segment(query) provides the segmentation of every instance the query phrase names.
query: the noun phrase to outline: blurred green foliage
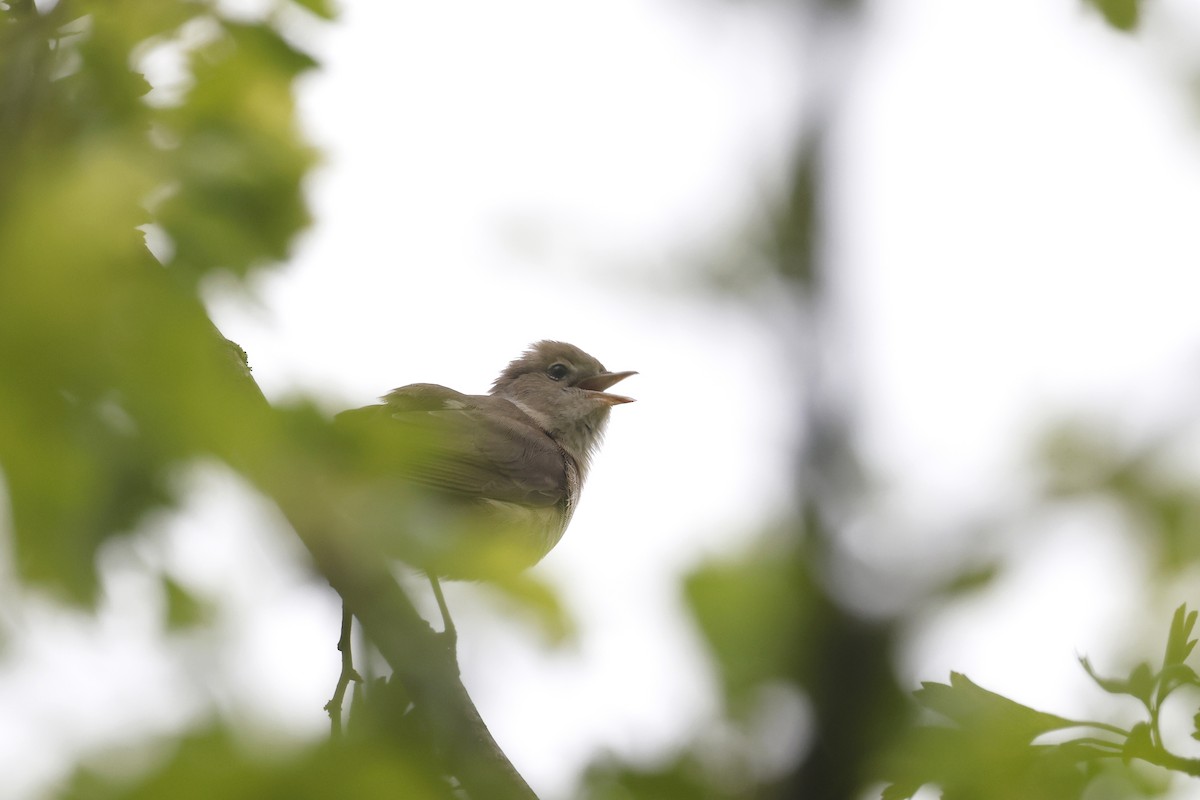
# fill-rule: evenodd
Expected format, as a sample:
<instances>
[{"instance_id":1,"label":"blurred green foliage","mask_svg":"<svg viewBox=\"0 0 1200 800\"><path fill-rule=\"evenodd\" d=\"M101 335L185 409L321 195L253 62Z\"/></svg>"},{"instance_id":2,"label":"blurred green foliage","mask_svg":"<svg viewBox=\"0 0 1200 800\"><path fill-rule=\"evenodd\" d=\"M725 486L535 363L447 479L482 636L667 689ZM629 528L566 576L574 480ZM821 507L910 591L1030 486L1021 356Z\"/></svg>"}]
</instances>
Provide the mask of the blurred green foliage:
<instances>
[{"instance_id":1,"label":"blurred green foliage","mask_svg":"<svg viewBox=\"0 0 1200 800\"><path fill-rule=\"evenodd\" d=\"M171 478L178 465L200 455L228 456L247 444L263 411L231 365L230 346L213 330L197 292L198 280L218 270L242 274L280 259L307 218L299 185L314 156L297 133L291 93L294 77L314 64L268 24L236 24L224 19L210 3L62 2L43 13L22 4L5 11L0 28L0 318L0 455L12 511L18 572L25 580L78 602L92 602L97 586L93 556L106 538L129 530L146 511L174 501ZM191 47L192 83L179 101L158 108L143 101L150 86L137 70L138 56L151 46L189 46L183 32L203 28L207 34ZM149 255L137 227L152 222L166 232L172 254L163 265Z\"/></svg>"},{"instance_id":2,"label":"blurred green foliage","mask_svg":"<svg viewBox=\"0 0 1200 800\"><path fill-rule=\"evenodd\" d=\"M1085 0L1088 4L1094 7L1103 15L1106 22L1117 29L1125 31L1132 31L1138 26L1140 19L1140 10L1141 4L1140 0Z\"/></svg>"},{"instance_id":3,"label":"blurred green foliage","mask_svg":"<svg viewBox=\"0 0 1200 800\"><path fill-rule=\"evenodd\" d=\"M178 501L178 473L197 458L224 460L259 485L271 480L284 437L304 429L306 443L318 435L301 413L272 414L248 378L243 353L214 330L199 296L201 281L217 272L243 276L279 262L309 218L300 184L316 157L298 132L293 95L295 77L315 64L270 20L230 21L216 2L62 0L39 8L27 1L0 5L0 472L11 518L8 551L23 587L83 605L95 603L99 586L95 556L107 541L130 532L147 513ZM443 795L425 790L436 778L367 741L320 749L303 757L253 757L220 731L181 743L174 758L149 777L128 776L114 783L81 775L73 796L330 796L336 787L361 797L391 795L398 783L412 787L411 797ZM188 62L187 80L176 94L155 95L139 68L147 53L163 47L178 50ZM207 609L165 574L162 581L169 625L201 624ZM162 260L150 256L139 226L156 226ZM328 18L330 6L311 0L297 6Z\"/></svg>"},{"instance_id":4,"label":"blurred green foliage","mask_svg":"<svg viewBox=\"0 0 1200 800\"><path fill-rule=\"evenodd\" d=\"M1100 423L1085 424L1077 421L1052 430L1043 440L1040 456L1047 473L1046 492L1048 501L1067 503L1081 500L1103 498L1119 509L1128 525L1141 534L1155 560L1155 570L1166 579L1179 577L1200 560L1200 491L1193 478L1171 462L1179 460L1172 455L1178 431L1169 430L1132 445L1120 445Z\"/></svg>"},{"instance_id":5,"label":"blurred green foliage","mask_svg":"<svg viewBox=\"0 0 1200 800\"><path fill-rule=\"evenodd\" d=\"M131 530L146 513L177 501L175 475L192 460L216 457L280 502L295 520L336 531L344 502L362 502L358 534L370 542L387 535L406 511L393 500L361 497L362 466L388 457L390 442L346 439L310 406L271 410L246 379L245 355L212 327L198 293L204 279L220 272L240 279L287 258L296 233L310 222L301 183L317 157L297 130L294 79L316 63L290 41L277 12L259 21L228 19L214 0L61 0L40 10L26 0L0 5L0 470L11 510L11 553L22 584L86 606L97 598L96 553L106 542ZM1200 685L1190 665L1196 612L1177 611L1161 668L1139 665L1122 678L1093 677L1109 692L1137 697L1147 716L1131 728L1068 720L1028 708L954 675L948 684L926 683L915 702L936 724L905 704L894 674L893 645L907 609L870 619L837 596L830 575L845 566L837 521L869 492L855 476L852 437L840 397L821 397L820 356L798 368L815 397L802 416L796 512L740 555L699 567L682 589L713 655L724 699L722 731L698 731L695 744L657 766L598 759L584 780L590 798L856 798L874 784L895 800L931 783L949 798L1070 798L1102 782L1109 798L1151 794L1166 785L1136 771L1141 761L1194 776L1195 763L1170 755L1158 726L1163 704L1177 689ZM382 732L366 723L343 741L295 753L246 748L227 730L193 734L148 771L118 777L81 771L66 797L449 797L441 757L406 705L400 731ZM1094 432L1066 432L1048 446L1048 502L1094 493L1114 500L1158 540L1164 573L1199 562L1195 488L1186 481L1163 480L1156 451L1107 448ZM818 125L798 144L793 172L756 255L757 278L783 287L808 333L817 334L827 277L821 255L823 129ZM786 714L799 735L791 756L764 766L763 702L781 696L801 698ZM187 80L177 93L153 91L138 67L147 52L166 46L186 54ZM207 610L166 575L162 583L171 625L203 624ZM537 585L517 582L508 588L561 636L567 623L555 601ZM1112 26L1128 31L1138 24L1137 0L1089 0ZM332 17L323 0L278 0L274 9ZM152 258L138 229L148 224L163 243ZM1087 734L1046 745L1044 737L1083 727ZM951 576L950 592L972 585ZM827 3L850 14L855 3Z\"/></svg>"},{"instance_id":6,"label":"blurred green foliage","mask_svg":"<svg viewBox=\"0 0 1200 800\"><path fill-rule=\"evenodd\" d=\"M10 552L21 587L85 606L95 604L100 586L96 557L105 543L130 533L147 514L178 502L179 475L197 461L224 463L283 508L325 576L346 598L380 650L408 685L413 701L397 715L422 728L419 738L374 728L296 759L246 749L226 731L182 742L175 757L149 774L116 781L79 774L78 793L88 796L378 796L447 797L449 773L478 795L522 797L523 785L491 741L441 644L413 609L375 548L418 512L380 478L398 457L414 453L413 443L336 428L310 405L270 408L252 380L244 352L213 327L200 297L205 280L219 274L238 280L280 263L309 219L301 182L317 158L297 128L294 81L316 61L292 42L284 21L298 14L332 15L326 2L279 0L261 9L263 17L229 16L218 1L62 0L41 8L25 1L0 5L0 468L11 514ZM555 598L532 579L516 579L500 586L561 637L569 626ZM159 579L169 626L204 625L209 610L167 574ZM138 71L151 54L172 52L185 67L179 85L154 86ZM152 256L139 229L150 225L157 245Z\"/></svg>"},{"instance_id":7,"label":"blurred green foliage","mask_svg":"<svg viewBox=\"0 0 1200 800\"><path fill-rule=\"evenodd\" d=\"M1113 695L1130 695L1142 702L1147 718L1127 728L1101 722L1072 720L1034 710L978 686L962 675L953 674L949 685L927 683L915 694L920 704L938 715L940 721L918 726L896 748L886 772L896 781L884 791L884 800L908 800L923 784L937 784L947 800L1014 796L1049 799L1079 797L1090 784L1104 784L1117 797L1147 797L1163 795L1171 786L1162 769L1200 777L1200 760L1181 757L1172 752L1164 738L1160 718L1169 695L1184 687L1200 687L1200 677L1186 662L1197 642L1193 635L1198 612L1180 606L1172 618L1161 668L1156 671L1144 662L1134 667L1126 678L1099 677L1085 658L1082 665L1101 688ZM1136 762L1162 768L1156 776L1132 765ZM1072 734L1048 742L1043 735L1067 730Z\"/></svg>"},{"instance_id":8,"label":"blurred green foliage","mask_svg":"<svg viewBox=\"0 0 1200 800\"><path fill-rule=\"evenodd\" d=\"M213 730L186 737L150 776L135 775L125 776L81 774L63 796L72 800L103 800L107 798L201 800L218 797L234 800L260 800L276 798L323 800L332 797L361 798L405 797L414 800L447 800L450 796L439 776L420 758L406 758L393 749L367 739L357 738L299 750L258 753L258 758L246 758L246 747L222 730Z\"/></svg>"}]
</instances>

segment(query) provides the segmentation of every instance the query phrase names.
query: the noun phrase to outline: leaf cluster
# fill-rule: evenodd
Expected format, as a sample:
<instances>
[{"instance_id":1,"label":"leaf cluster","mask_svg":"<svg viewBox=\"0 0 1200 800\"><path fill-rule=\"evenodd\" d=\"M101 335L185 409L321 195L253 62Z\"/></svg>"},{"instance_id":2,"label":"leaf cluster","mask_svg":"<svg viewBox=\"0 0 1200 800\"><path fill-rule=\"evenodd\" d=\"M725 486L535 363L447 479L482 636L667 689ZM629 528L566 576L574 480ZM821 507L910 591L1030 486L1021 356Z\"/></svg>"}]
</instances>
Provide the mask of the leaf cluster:
<instances>
[{"instance_id":1,"label":"leaf cluster","mask_svg":"<svg viewBox=\"0 0 1200 800\"><path fill-rule=\"evenodd\" d=\"M299 131L293 95L295 80L316 62L290 40L284 19L299 13L331 14L324 0L277 0L260 19L229 18L221 1L62 0L43 9L25 1L0 5L0 469L10 517L8 545L18 592L31 591L89 608L102 589L96 558L106 546L127 535L150 513L179 502L180 474L196 463L222 464L285 509L331 583L362 611L363 624L402 675L425 734L400 758L384 733L263 760L220 729L188 739L150 773L114 779L80 773L73 791L80 796L329 796L342 791L358 797L393 796L398 784L409 797L447 797L449 771L482 796L510 797L506 760L481 745L482 724L443 652L392 577L388 563L367 546L397 524L387 501L363 501L363 465L379 462L385 445L337 430L310 406L270 407L252 380L244 351L221 336L207 316L200 290L216 274L240 279L278 263L309 219L302 183L316 156ZM187 69L179 93L164 98L139 71L146 53L165 48L177 52ZM165 626L204 624L204 604L169 574L160 575ZM534 585L519 587L551 614L558 608ZM138 228L150 225L159 243L152 257ZM374 510L360 521L340 509Z\"/></svg>"},{"instance_id":2,"label":"leaf cluster","mask_svg":"<svg viewBox=\"0 0 1200 800\"><path fill-rule=\"evenodd\" d=\"M239 353L216 333L200 300L199 284L218 271L240 274L275 262L308 219L300 183L314 156L298 133L291 96L294 78L314 64L269 23L236 23L224 18L215 3L95 2L64 0L45 13L17 4L0 13L0 279L0 459L12 513L16 570L24 581L76 602L92 603L98 587L94 556L106 540L129 530L146 512L175 502L174 476L181 465L200 457L228 458L253 448L265 406L245 382ZM184 48L193 65L190 88L175 105L160 108L145 102L150 86L137 69L139 54L152 45ZM171 251L163 264L149 256L137 227L151 223L161 228ZM203 28L207 35L194 43L186 32Z\"/></svg>"},{"instance_id":3,"label":"leaf cluster","mask_svg":"<svg viewBox=\"0 0 1200 800\"><path fill-rule=\"evenodd\" d=\"M937 784L946 799L1015 797L1052 798L1081 797L1089 785L1098 780L1119 784L1127 795L1151 796L1166 790L1167 782L1137 769L1135 761L1187 775L1200 776L1200 761L1180 757L1169 751L1160 731L1160 715L1167 698L1180 687L1200 685L1196 672L1186 662L1197 642L1193 635L1198 613L1180 605L1173 617L1161 666L1157 671L1143 661L1122 678L1100 677L1086 658L1080 659L1085 670L1108 694L1135 696L1143 705L1147 718L1127 728L1103 722L1074 720L1038 711L978 686L962 674L951 674L950 684L926 683L915 694L918 703L936 716L936 721L917 727L891 757L885 770L893 781L883 793L884 800L908 800L924 784ZM1048 734L1059 734L1057 741L1046 741ZM1200 726L1192 737L1200 738Z\"/></svg>"}]
</instances>

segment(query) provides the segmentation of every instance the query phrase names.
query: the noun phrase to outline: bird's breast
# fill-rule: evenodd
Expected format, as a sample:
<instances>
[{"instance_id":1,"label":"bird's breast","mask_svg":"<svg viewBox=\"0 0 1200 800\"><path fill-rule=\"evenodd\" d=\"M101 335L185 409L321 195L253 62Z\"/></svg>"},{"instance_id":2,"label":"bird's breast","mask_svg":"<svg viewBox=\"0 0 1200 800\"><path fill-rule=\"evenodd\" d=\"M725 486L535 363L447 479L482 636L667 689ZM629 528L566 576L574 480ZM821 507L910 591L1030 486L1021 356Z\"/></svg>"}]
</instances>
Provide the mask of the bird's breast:
<instances>
[{"instance_id":1,"label":"bird's breast","mask_svg":"<svg viewBox=\"0 0 1200 800\"><path fill-rule=\"evenodd\" d=\"M512 502L490 499L484 501L490 515L502 530L519 531L525 547L533 558L531 564L541 560L558 544L570 523L581 493L582 475L574 460L564 452L563 456L566 469L566 491L561 501L553 506L533 506Z\"/></svg>"},{"instance_id":2,"label":"bird's breast","mask_svg":"<svg viewBox=\"0 0 1200 800\"><path fill-rule=\"evenodd\" d=\"M569 518L560 506L544 507L534 507L503 501L488 500L484 501L488 511L488 515L497 529L519 535L522 550L526 552L532 563L539 561L557 544L565 531Z\"/></svg>"}]
</instances>

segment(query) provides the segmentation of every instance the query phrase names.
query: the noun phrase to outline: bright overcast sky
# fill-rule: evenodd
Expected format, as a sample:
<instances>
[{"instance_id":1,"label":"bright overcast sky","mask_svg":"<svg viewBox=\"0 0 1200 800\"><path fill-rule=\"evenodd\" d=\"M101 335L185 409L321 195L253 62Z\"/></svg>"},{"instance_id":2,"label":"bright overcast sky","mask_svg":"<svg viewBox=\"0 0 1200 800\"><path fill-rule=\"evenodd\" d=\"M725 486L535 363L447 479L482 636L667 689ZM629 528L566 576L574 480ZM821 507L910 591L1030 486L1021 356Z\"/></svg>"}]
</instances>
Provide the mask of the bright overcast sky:
<instances>
[{"instance_id":1,"label":"bright overcast sky","mask_svg":"<svg viewBox=\"0 0 1200 800\"><path fill-rule=\"evenodd\" d=\"M239 303L215 288L217 323L248 350L259 382L275 398L311 391L333 411L418 380L483 392L502 366L537 338L577 343L613 369L641 371L621 387L640 402L618 408L571 530L538 571L558 587L581 625L577 643L545 653L534 627L508 623L477 587L451 587L466 681L503 748L547 800L568 797L575 772L598 747L648 757L687 740L716 703L700 644L679 603L677 577L708 554L735 551L785 501L790 431L785 354L749 307L688 288L689 260L737 232L781 174L813 66L774 4L610 0L583 3L466 1L452 4L346 2L342 20L313 39L325 68L301 86L303 113L327 160L310 185L317 219L290 266L257 283L258 304ZM989 507L991 486L1009 480L1044 414L1074 406L1152 415L1179 397L1200 354L1195 222L1200 202L1200 136L1176 80L1181 48L1151 48L1110 31L1076 0L876 0L863 38L840 61L851 68L833 138L834 221L830 245L845 299L846 343L865 397L863 446L898 512L920 524ZM302 559L262 505L217 474L201 474L195 513L175 524L170 546L149 552L239 609L219 628L217 664L199 676L147 644L153 616L90 633L64 621L15 650L0 675L0 753L21 752L30 778L15 781L15 797L118 729L170 728L214 694L219 707L249 704L269 726L321 734L336 671L336 597L305 576ZM1024 701L1064 713L1063 686L1080 677L1074 655L1103 645L1103 621L1137 585L1137 560L1100 523L1052 526L1030 560L996 592L916 633L901 666L905 680L942 680L952 668ZM1200 19L1180 0L1153 4L1148 33L1165 44L1200 42ZM45 678L64 642L79 651L79 672ZM133 684L114 701L94 696L96 670ZM868 538L857 545L882 564L908 546ZM178 718L131 704L136 695L170 699ZM132 577L112 601L118 610L138 607ZM282 674L297 662L311 665L311 674ZM214 673L221 688L199 690Z\"/></svg>"}]
</instances>

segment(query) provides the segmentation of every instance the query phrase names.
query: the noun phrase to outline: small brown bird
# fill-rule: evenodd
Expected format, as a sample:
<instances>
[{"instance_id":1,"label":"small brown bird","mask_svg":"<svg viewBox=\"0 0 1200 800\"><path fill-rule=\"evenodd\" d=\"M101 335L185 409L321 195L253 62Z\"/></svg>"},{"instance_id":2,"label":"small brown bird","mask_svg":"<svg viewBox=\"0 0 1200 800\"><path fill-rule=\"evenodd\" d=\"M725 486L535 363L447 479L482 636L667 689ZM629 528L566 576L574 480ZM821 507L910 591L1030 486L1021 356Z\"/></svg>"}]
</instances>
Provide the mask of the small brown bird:
<instances>
[{"instance_id":1,"label":"small brown bird","mask_svg":"<svg viewBox=\"0 0 1200 800\"><path fill-rule=\"evenodd\" d=\"M591 460L600 443L613 406L634 401L630 398L605 391L634 372L610 372L596 359L571 344L541 340L506 367L486 395L469 395L435 384L415 384L398 388L382 398L384 403L343 413L338 419L350 424L387 425L408 444L406 456L390 467L420 512L408 515L410 539L418 541L416 563L433 577L476 578L522 569L537 563L558 543L572 519Z\"/></svg>"}]
</instances>

